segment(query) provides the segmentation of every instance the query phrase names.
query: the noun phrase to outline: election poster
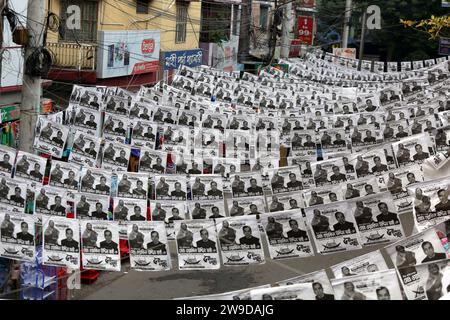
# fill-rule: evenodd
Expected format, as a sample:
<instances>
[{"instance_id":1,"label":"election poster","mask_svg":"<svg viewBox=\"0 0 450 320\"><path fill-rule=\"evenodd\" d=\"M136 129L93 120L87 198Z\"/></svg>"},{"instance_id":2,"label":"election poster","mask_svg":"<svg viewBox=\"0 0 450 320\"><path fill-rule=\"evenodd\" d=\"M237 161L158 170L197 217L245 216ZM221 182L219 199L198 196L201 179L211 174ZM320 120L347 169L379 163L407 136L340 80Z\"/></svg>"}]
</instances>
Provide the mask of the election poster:
<instances>
[{"instance_id":1,"label":"election poster","mask_svg":"<svg viewBox=\"0 0 450 320\"><path fill-rule=\"evenodd\" d=\"M42 121L40 133L35 142L34 148L44 153L49 154L57 158L62 158L66 141L68 137L69 131L68 127L61 124L50 121L44 118Z\"/></svg>"},{"instance_id":2,"label":"election poster","mask_svg":"<svg viewBox=\"0 0 450 320\"><path fill-rule=\"evenodd\" d=\"M148 174L140 173L123 172L119 172L117 175L117 197L125 198L140 199L147 199L148 191Z\"/></svg>"},{"instance_id":3,"label":"election poster","mask_svg":"<svg viewBox=\"0 0 450 320\"><path fill-rule=\"evenodd\" d=\"M35 256L35 218L31 215L12 213L1 210L0 215L1 226L0 229L1 235L0 248L1 250L0 255L1 257L10 259L30 262L34 262Z\"/></svg>"},{"instance_id":4,"label":"election poster","mask_svg":"<svg viewBox=\"0 0 450 320\"><path fill-rule=\"evenodd\" d=\"M103 152L102 164L102 168L106 170L118 172L123 171L127 171L131 150L130 146L124 144L111 142L106 142Z\"/></svg>"},{"instance_id":5,"label":"election poster","mask_svg":"<svg viewBox=\"0 0 450 320\"><path fill-rule=\"evenodd\" d=\"M171 240L175 239L174 226L175 221L183 220L187 220L188 218L186 207L186 203L183 201L161 201L157 200L151 202L151 221L165 221L166 225L167 238Z\"/></svg>"},{"instance_id":6,"label":"election poster","mask_svg":"<svg viewBox=\"0 0 450 320\"><path fill-rule=\"evenodd\" d=\"M188 221L175 221L174 226L178 257L178 265L180 270L212 270L220 268L220 264L216 230L214 221L210 220L192 220Z\"/></svg>"},{"instance_id":7,"label":"election poster","mask_svg":"<svg viewBox=\"0 0 450 320\"><path fill-rule=\"evenodd\" d=\"M120 271L121 267L121 263L119 247L119 228L117 222L94 220L80 220L81 231L82 253L82 267L85 269L91 269L109 271Z\"/></svg>"},{"instance_id":8,"label":"election poster","mask_svg":"<svg viewBox=\"0 0 450 320\"><path fill-rule=\"evenodd\" d=\"M272 288L255 289L250 292L251 300L315 300L315 296L310 288L312 284L305 283L292 284L294 285L271 287Z\"/></svg>"},{"instance_id":9,"label":"election poster","mask_svg":"<svg viewBox=\"0 0 450 320\"><path fill-rule=\"evenodd\" d=\"M224 200L204 200L202 201L190 201L187 203L190 216L193 219L212 219L223 218L227 216L225 209L225 205Z\"/></svg>"},{"instance_id":10,"label":"election poster","mask_svg":"<svg viewBox=\"0 0 450 320\"><path fill-rule=\"evenodd\" d=\"M25 211L27 188L27 183L18 179L15 180L10 178L4 177L0 177L0 204L5 206L13 212L24 213Z\"/></svg>"},{"instance_id":11,"label":"election poster","mask_svg":"<svg viewBox=\"0 0 450 320\"><path fill-rule=\"evenodd\" d=\"M21 178L21 179L34 181L38 183L42 183L44 176L47 159L43 158L39 156L22 151L18 151L16 164L15 165L15 169L14 178Z\"/></svg>"},{"instance_id":12,"label":"election poster","mask_svg":"<svg viewBox=\"0 0 450 320\"><path fill-rule=\"evenodd\" d=\"M223 181L221 175L192 175L189 180L191 191L191 199L195 201L204 200L219 200L224 199Z\"/></svg>"},{"instance_id":13,"label":"election poster","mask_svg":"<svg viewBox=\"0 0 450 320\"><path fill-rule=\"evenodd\" d=\"M69 155L68 161L80 165L91 167L95 167L99 153L100 147L100 139L95 136L87 134L82 131L77 130L74 136L72 149Z\"/></svg>"},{"instance_id":14,"label":"election poster","mask_svg":"<svg viewBox=\"0 0 450 320\"><path fill-rule=\"evenodd\" d=\"M83 167L81 171L80 190L82 192L103 195L111 195L111 178L112 174L109 171L101 169L90 167Z\"/></svg>"},{"instance_id":15,"label":"election poster","mask_svg":"<svg viewBox=\"0 0 450 320\"><path fill-rule=\"evenodd\" d=\"M265 199L264 195L259 197L253 197L235 198L231 200L227 200L228 206L228 212L231 217L237 216L250 215L254 215L258 218L267 211Z\"/></svg>"},{"instance_id":16,"label":"election poster","mask_svg":"<svg viewBox=\"0 0 450 320\"><path fill-rule=\"evenodd\" d=\"M67 200L66 195L66 190L59 188L47 186L36 186L35 207L35 213L45 215L53 215L62 217L66 217L68 210Z\"/></svg>"},{"instance_id":17,"label":"election poster","mask_svg":"<svg viewBox=\"0 0 450 320\"><path fill-rule=\"evenodd\" d=\"M77 219L100 220L108 220L109 216L110 197L106 195L99 195L88 193L76 192L73 199L75 210L75 216Z\"/></svg>"},{"instance_id":18,"label":"election poster","mask_svg":"<svg viewBox=\"0 0 450 320\"><path fill-rule=\"evenodd\" d=\"M383 256L381 251L377 250L354 258L332 266L330 267L336 279L346 278L352 276L367 274L379 271L383 271L389 269Z\"/></svg>"},{"instance_id":19,"label":"election poster","mask_svg":"<svg viewBox=\"0 0 450 320\"><path fill-rule=\"evenodd\" d=\"M335 300L334 292L329 279L325 270L323 269L310 273L301 275L296 277L281 281L277 282L277 285L283 286L288 285L300 284L301 283L310 285L309 290L310 290L309 294L313 294L315 296L312 300Z\"/></svg>"},{"instance_id":20,"label":"election poster","mask_svg":"<svg viewBox=\"0 0 450 320\"><path fill-rule=\"evenodd\" d=\"M15 163L17 150L3 145L1 145L0 148L0 174L9 177L13 176L12 175L12 169Z\"/></svg>"},{"instance_id":21,"label":"election poster","mask_svg":"<svg viewBox=\"0 0 450 320\"><path fill-rule=\"evenodd\" d=\"M79 186L80 172L80 165L74 163L70 163L54 160L51 161L51 166L49 178L49 185L56 187L65 188L70 190L74 190L78 191Z\"/></svg>"},{"instance_id":22,"label":"election poster","mask_svg":"<svg viewBox=\"0 0 450 320\"><path fill-rule=\"evenodd\" d=\"M80 269L80 229L79 222L74 219L70 219L59 217L47 217L43 217L42 225L43 233L43 252L42 254L43 264L74 269Z\"/></svg>"},{"instance_id":23,"label":"election poster","mask_svg":"<svg viewBox=\"0 0 450 320\"><path fill-rule=\"evenodd\" d=\"M164 222L158 221L134 221L128 224L128 228L127 232L130 251L130 262L131 268L140 271L163 271L170 270L171 264L169 249Z\"/></svg>"}]
</instances>

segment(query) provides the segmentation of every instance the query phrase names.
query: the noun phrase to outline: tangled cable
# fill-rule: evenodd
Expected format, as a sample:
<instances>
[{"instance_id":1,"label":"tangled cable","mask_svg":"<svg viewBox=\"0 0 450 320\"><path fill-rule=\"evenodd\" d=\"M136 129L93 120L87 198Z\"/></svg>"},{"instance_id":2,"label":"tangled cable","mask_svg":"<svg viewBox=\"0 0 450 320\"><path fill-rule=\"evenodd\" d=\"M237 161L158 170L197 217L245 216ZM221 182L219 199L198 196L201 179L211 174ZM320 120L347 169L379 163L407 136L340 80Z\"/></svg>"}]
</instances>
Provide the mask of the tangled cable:
<instances>
[{"instance_id":1,"label":"tangled cable","mask_svg":"<svg viewBox=\"0 0 450 320\"><path fill-rule=\"evenodd\" d=\"M51 67L53 60L53 56L51 52L47 48L43 47L37 47L32 53L26 60L25 70L25 74L34 77L45 77L48 73Z\"/></svg>"}]
</instances>

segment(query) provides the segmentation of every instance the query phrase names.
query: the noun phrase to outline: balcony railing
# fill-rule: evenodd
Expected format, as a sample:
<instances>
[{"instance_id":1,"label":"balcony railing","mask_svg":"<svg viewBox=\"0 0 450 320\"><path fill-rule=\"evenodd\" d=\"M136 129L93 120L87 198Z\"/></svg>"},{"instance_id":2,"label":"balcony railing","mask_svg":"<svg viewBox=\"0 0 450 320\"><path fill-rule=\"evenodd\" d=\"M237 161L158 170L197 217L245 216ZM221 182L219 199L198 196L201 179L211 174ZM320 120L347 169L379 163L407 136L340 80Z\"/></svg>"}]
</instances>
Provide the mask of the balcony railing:
<instances>
[{"instance_id":1,"label":"balcony railing","mask_svg":"<svg viewBox=\"0 0 450 320\"><path fill-rule=\"evenodd\" d=\"M54 43L50 42L45 45L53 53L55 58L54 65L58 67L65 68L76 69L80 70L85 69L96 70L96 56L97 46L92 44L87 44L67 43L62 42Z\"/></svg>"}]
</instances>

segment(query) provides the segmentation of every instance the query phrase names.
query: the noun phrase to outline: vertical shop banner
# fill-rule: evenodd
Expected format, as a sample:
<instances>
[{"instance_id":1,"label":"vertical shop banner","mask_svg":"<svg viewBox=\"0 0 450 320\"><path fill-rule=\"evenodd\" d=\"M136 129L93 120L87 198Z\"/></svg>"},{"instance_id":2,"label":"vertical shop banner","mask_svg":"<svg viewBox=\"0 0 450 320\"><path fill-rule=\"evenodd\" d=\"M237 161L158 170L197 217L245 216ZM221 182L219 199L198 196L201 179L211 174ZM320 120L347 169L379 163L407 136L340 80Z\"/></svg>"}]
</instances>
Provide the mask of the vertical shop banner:
<instances>
[{"instance_id":1,"label":"vertical shop banner","mask_svg":"<svg viewBox=\"0 0 450 320\"><path fill-rule=\"evenodd\" d=\"M313 43L313 39L314 21L313 17L309 16L299 16L298 19L298 39L300 39L301 43L307 45L312 45Z\"/></svg>"}]
</instances>

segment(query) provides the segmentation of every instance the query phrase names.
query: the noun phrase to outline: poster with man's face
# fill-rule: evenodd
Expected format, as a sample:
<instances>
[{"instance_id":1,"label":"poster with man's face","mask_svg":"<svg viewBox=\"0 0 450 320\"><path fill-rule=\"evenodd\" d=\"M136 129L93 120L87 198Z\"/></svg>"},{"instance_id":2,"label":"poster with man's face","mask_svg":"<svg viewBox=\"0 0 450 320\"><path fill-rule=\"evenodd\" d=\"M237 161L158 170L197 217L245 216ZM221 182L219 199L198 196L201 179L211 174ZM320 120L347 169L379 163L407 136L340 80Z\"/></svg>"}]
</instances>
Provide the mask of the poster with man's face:
<instances>
[{"instance_id":1,"label":"poster with man's face","mask_svg":"<svg viewBox=\"0 0 450 320\"><path fill-rule=\"evenodd\" d=\"M88 134L98 137L101 137L102 128L101 125L101 112L99 111L78 106L73 106L71 113L73 114L72 121L72 126L76 129Z\"/></svg>"},{"instance_id":2,"label":"poster with man's face","mask_svg":"<svg viewBox=\"0 0 450 320\"><path fill-rule=\"evenodd\" d=\"M327 204L344 200L343 191L341 185L329 185L318 188L314 188L308 189L303 191L303 196L306 207L309 207L323 204Z\"/></svg>"},{"instance_id":3,"label":"poster with man's face","mask_svg":"<svg viewBox=\"0 0 450 320\"><path fill-rule=\"evenodd\" d=\"M96 165L98 154L99 156L100 144L100 140L95 136L90 135L83 132L79 130L75 132L72 149L70 153L68 161L80 165L92 167Z\"/></svg>"},{"instance_id":4,"label":"poster with man's face","mask_svg":"<svg viewBox=\"0 0 450 320\"><path fill-rule=\"evenodd\" d=\"M246 173L238 173L230 176L231 180L231 187L233 198L243 197L260 196L264 195L262 180L261 174L256 172L250 172Z\"/></svg>"},{"instance_id":5,"label":"poster with man's face","mask_svg":"<svg viewBox=\"0 0 450 320\"><path fill-rule=\"evenodd\" d=\"M224 198L223 192L223 188L222 177L218 175L194 175L196 176L191 176L189 181L191 190L191 199L196 201L201 200L218 200Z\"/></svg>"},{"instance_id":6,"label":"poster with man's face","mask_svg":"<svg viewBox=\"0 0 450 320\"><path fill-rule=\"evenodd\" d=\"M12 173L12 169L15 163L17 150L6 146L1 145L0 148L0 173L1 175L5 175L9 177L11 177Z\"/></svg>"},{"instance_id":7,"label":"poster with man's face","mask_svg":"<svg viewBox=\"0 0 450 320\"><path fill-rule=\"evenodd\" d=\"M81 166L76 164L64 162L55 160L52 160L51 165L49 179L49 185L57 187L60 187L72 190L78 190L79 186L80 172Z\"/></svg>"},{"instance_id":8,"label":"poster with man's face","mask_svg":"<svg viewBox=\"0 0 450 320\"><path fill-rule=\"evenodd\" d=\"M103 155L102 168L106 170L115 171L119 172L122 171L127 171L128 167L128 164L131 152L131 148L127 145L121 144L120 143L106 142L103 148Z\"/></svg>"},{"instance_id":9,"label":"poster with man's face","mask_svg":"<svg viewBox=\"0 0 450 320\"><path fill-rule=\"evenodd\" d=\"M164 221L152 221L142 222L136 221L128 224L127 236L130 250L130 264L132 269L143 271L166 271L171 269L171 263Z\"/></svg>"},{"instance_id":10,"label":"poster with man's face","mask_svg":"<svg viewBox=\"0 0 450 320\"><path fill-rule=\"evenodd\" d=\"M42 223L43 235L43 264L60 267L67 267L73 269L80 269L80 228L78 220L56 217L44 217Z\"/></svg>"},{"instance_id":11,"label":"poster with man's face","mask_svg":"<svg viewBox=\"0 0 450 320\"><path fill-rule=\"evenodd\" d=\"M225 209L225 205L224 200L210 200L194 201L188 201L189 212L191 219L212 219L223 218L227 216Z\"/></svg>"},{"instance_id":12,"label":"poster with man's face","mask_svg":"<svg viewBox=\"0 0 450 320\"><path fill-rule=\"evenodd\" d=\"M141 148L140 152L139 167L139 172L153 173L157 173L164 174L166 170L167 160L167 153L163 151L157 151L151 150L147 148Z\"/></svg>"},{"instance_id":13,"label":"poster with man's face","mask_svg":"<svg viewBox=\"0 0 450 320\"><path fill-rule=\"evenodd\" d=\"M386 270L363 275L358 275L345 278L331 280L336 299L339 300L403 300L401 289L395 270Z\"/></svg>"},{"instance_id":14,"label":"poster with man's face","mask_svg":"<svg viewBox=\"0 0 450 320\"><path fill-rule=\"evenodd\" d=\"M105 120L103 126L103 136L107 142L114 142L125 143L128 136L128 131L131 126L131 122L128 118L124 118L123 116L107 113L105 115Z\"/></svg>"},{"instance_id":15,"label":"poster with man's face","mask_svg":"<svg viewBox=\"0 0 450 320\"><path fill-rule=\"evenodd\" d=\"M117 174L117 196L124 198L143 199L147 199L148 191L148 179L149 179L147 174L141 173L122 172Z\"/></svg>"},{"instance_id":16,"label":"poster with man's face","mask_svg":"<svg viewBox=\"0 0 450 320\"><path fill-rule=\"evenodd\" d=\"M314 254L307 231L303 216L301 210L293 210L266 214L261 219L268 241L270 257L275 260L298 257L306 257L311 256Z\"/></svg>"},{"instance_id":17,"label":"poster with man's face","mask_svg":"<svg viewBox=\"0 0 450 320\"><path fill-rule=\"evenodd\" d=\"M109 212L110 200L109 196L104 195L100 195L89 193L75 192L73 201L74 203L75 215L77 219L102 220L108 220L109 216Z\"/></svg>"},{"instance_id":18,"label":"poster with man's face","mask_svg":"<svg viewBox=\"0 0 450 320\"><path fill-rule=\"evenodd\" d=\"M110 195L111 191L111 173L105 170L100 169L96 168L83 167L80 174L81 179L80 180L80 190L81 192L97 194L104 195Z\"/></svg>"},{"instance_id":19,"label":"poster with man's face","mask_svg":"<svg viewBox=\"0 0 450 320\"><path fill-rule=\"evenodd\" d=\"M25 212L27 185L26 183L19 180L15 180L10 178L4 177L0 177L0 204L4 205L9 208L14 212L23 213Z\"/></svg>"},{"instance_id":20,"label":"poster with man's face","mask_svg":"<svg viewBox=\"0 0 450 320\"><path fill-rule=\"evenodd\" d=\"M311 284L307 283L300 283L291 285L283 286L278 286L269 288L257 289L250 291L251 300L315 300L315 297L311 289Z\"/></svg>"},{"instance_id":21,"label":"poster with man's face","mask_svg":"<svg viewBox=\"0 0 450 320\"><path fill-rule=\"evenodd\" d=\"M298 276L285 280L277 282L277 285L284 286L288 285L292 285L302 283L307 283L310 285L310 289L314 294L315 300L335 300L334 292L329 279L325 270L323 269L318 271Z\"/></svg>"},{"instance_id":22,"label":"poster with man's face","mask_svg":"<svg viewBox=\"0 0 450 320\"><path fill-rule=\"evenodd\" d=\"M122 239L127 239L127 224L136 221L147 221L147 200L132 199L124 198L118 198L114 198L113 211L113 220L119 222L119 237Z\"/></svg>"},{"instance_id":23,"label":"poster with man's face","mask_svg":"<svg viewBox=\"0 0 450 320\"><path fill-rule=\"evenodd\" d=\"M398 142L393 143L392 146L397 163L399 167L412 165L413 163L421 164L428 158L434 154L434 144L431 139L427 132L422 134L417 135L403 139Z\"/></svg>"},{"instance_id":24,"label":"poster with man's face","mask_svg":"<svg viewBox=\"0 0 450 320\"><path fill-rule=\"evenodd\" d=\"M299 166L292 166L288 167L284 167L275 169L268 170L271 188L272 188L272 193L274 194L298 191L303 189L303 185L301 175L301 171Z\"/></svg>"},{"instance_id":25,"label":"poster with man's face","mask_svg":"<svg viewBox=\"0 0 450 320\"><path fill-rule=\"evenodd\" d=\"M64 149L69 132L69 128L68 127L58 123L50 121L46 119L42 119L41 127L39 135L35 141L34 148L44 153L49 154L60 159L63 155Z\"/></svg>"},{"instance_id":26,"label":"poster with man's face","mask_svg":"<svg viewBox=\"0 0 450 320\"><path fill-rule=\"evenodd\" d=\"M214 220L191 220L189 221L175 221L175 235L177 247L178 259L178 266L180 270L215 270L220 268L220 264L218 246L218 240Z\"/></svg>"},{"instance_id":27,"label":"poster with man's face","mask_svg":"<svg viewBox=\"0 0 450 320\"><path fill-rule=\"evenodd\" d=\"M305 210L307 222L311 229L316 246L318 252L324 254L336 252L340 252L361 249L361 240L353 214L350 213L350 205L346 202L337 202L339 203L334 203L307 208Z\"/></svg>"},{"instance_id":28,"label":"poster with man's face","mask_svg":"<svg viewBox=\"0 0 450 320\"><path fill-rule=\"evenodd\" d=\"M140 148L145 147L154 150L155 148L155 144L157 132L157 125L149 121L142 120L138 120L133 122L132 131L132 136L131 143L134 147L138 147Z\"/></svg>"},{"instance_id":29,"label":"poster with man's face","mask_svg":"<svg viewBox=\"0 0 450 320\"><path fill-rule=\"evenodd\" d=\"M164 221L166 224L166 230L168 239L172 240L175 239L174 230L174 222L180 220L184 220L188 219L185 201L161 201L157 200L151 202L151 221Z\"/></svg>"},{"instance_id":30,"label":"poster with man's face","mask_svg":"<svg viewBox=\"0 0 450 320\"><path fill-rule=\"evenodd\" d=\"M236 265L242 265L261 264L265 263L265 258L263 249L257 219L253 216L245 216L243 217L235 217L216 220L219 240L221 248L222 260L225 266Z\"/></svg>"},{"instance_id":31,"label":"poster with man's face","mask_svg":"<svg viewBox=\"0 0 450 320\"><path fill-rule=\"evenodd\" d=\"M164 151L174 151L185 154L189 154L190 141L189 132L190 134L189 128L183 126L171 125L161 125L157 127L160 134L160 139L162 142L160 149Z\"/></svg>"},{"instance_id":32,"label":"poster with man's face","mask_svg":"<svg viewBox=\"0 0 450 320\"><path fill-rule=\"evenodd\" d=\"M179 201L185 201L187 198L187 181L186 177L181 176L167 175L155 175L154 178L156 196L156 200Z\"/></svg>"},{"instance_id":33,"label":"poster with man's face","mask_svg":"<svg viewBox=\"0 0 450 320\"><path fill-rule=\"evenodd\" d=\"M1 228L0 226L0 250L1 248L0 256L4 258L29 262L33 262L35 258L35 217L29 215L13 213L1 210L0 213Z\"/></svg>"},{"instance_id":34,"label":"poster with man's face","mask_svg":"<svg viewBox=\"0 0 450 320\"><path fill-rule=\"evenodd\" d=\"M82 247L82 268L109 271L120 271L121 265L119 245L119 228L117 222L108 221L80 220Z\"/></svg>"},{"instance_id":35,"label":"poster with man's face","mask_svg":"<svg viewBox=\"0 0 450 320\"><path fill-rule=\"evenodd\" d=\"M266 204L264 195L257 197L252 197L236 198L228 200L227 201L229 216L233 217L236 216L250 215L254 215L258 218L267 211Z\"/></svg>"},{"instance_id":36,"label":"poster with man's face","mask_svg":"<svg viewBox=\"0 0 450 320\"><path fill-rule=\"evenodd\" d=\"M43 215L52 215L56 216L65 217L69 209L67 202L66 193L64 189L54 187L46 186L36 186L35 205L35 213Z\"/></svg>"},{"instance_id":37,"label":"poster with man's face","mask_svg":"<svg viewBox=\"0 0 450 320\"><path fill-rule=\"evenodd\" d=\"M42 183L44 176L47 159L23 151L19 151L17 155L17 160L15 166L15 172L14 177L21 178L26 180L30 180L34 181L38 183Z\"/></svg>"},{"instance_id":38,"label":"poster with man's face","mask_svg":"<svg viewBox=\"0 0 450 320\"><path fill-rule=\"evenodd\" d=\"M327 185L339 184L340 183L355 179L354 174L350 173L346 173L345 167L342 158L333 159L317 162L311 164L312 175L314 180L317 187L321 187Z\"/></svg>"}]
</instances>

